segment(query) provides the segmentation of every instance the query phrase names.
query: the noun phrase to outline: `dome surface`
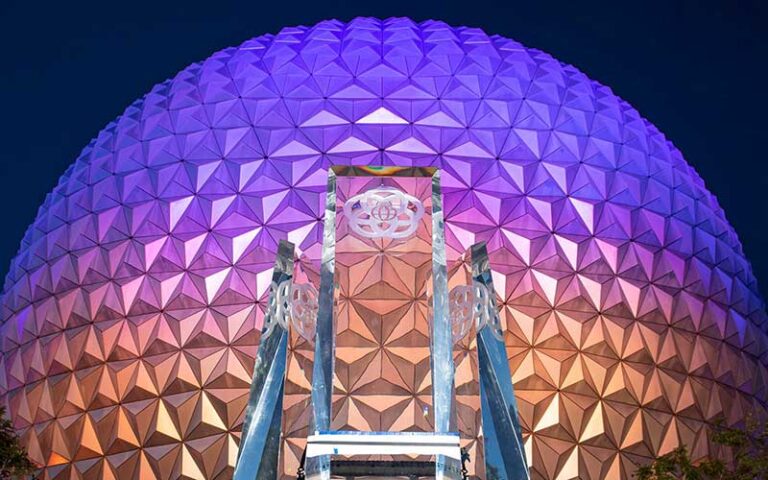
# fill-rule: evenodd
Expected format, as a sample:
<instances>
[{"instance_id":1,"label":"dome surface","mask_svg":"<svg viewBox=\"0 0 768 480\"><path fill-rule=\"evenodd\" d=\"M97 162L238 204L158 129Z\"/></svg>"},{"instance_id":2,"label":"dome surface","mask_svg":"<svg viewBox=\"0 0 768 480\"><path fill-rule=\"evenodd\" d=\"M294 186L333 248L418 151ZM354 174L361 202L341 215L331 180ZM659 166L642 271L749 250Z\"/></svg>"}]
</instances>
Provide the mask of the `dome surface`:
<instances>
[{"instance_id":1,"label":"dome surface","mask_svg":"<svg viewBox=\"0 0 768 480\"><path fill-rule=\"evenodd\" d=\"M631 478L635 464L684 444L698 457L708 454L707 425L721 418L731 425L766 406L766 315L738 238L701 179L663 135L609 89L546 54L480 30L430 21L360 19L284 29L221 51L155 87L99 133L57 183L28 230L6 279L2 307L0 395L34 460L44 466L45 478L230 478L278 240L290 239L307 258L319 258L327 168L334 164L435 166L441 169L449 257L454 261L475 241L488 244L532 478Z\"/></svg>"}]
</instances>

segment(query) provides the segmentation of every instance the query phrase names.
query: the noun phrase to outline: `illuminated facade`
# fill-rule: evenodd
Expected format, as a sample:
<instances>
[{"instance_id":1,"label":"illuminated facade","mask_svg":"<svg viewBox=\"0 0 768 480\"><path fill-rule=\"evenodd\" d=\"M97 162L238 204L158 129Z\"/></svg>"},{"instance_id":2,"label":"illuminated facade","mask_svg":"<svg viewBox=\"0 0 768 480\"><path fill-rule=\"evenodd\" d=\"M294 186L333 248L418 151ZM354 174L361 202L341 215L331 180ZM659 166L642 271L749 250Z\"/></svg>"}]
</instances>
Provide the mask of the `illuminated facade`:
<instances>
[{"instance_id":1,"label":"illuminated facade","mask_svg":"<svg viewBox=\"0 0 768 480\"><path fill-rule=\"evenodd\" d=\"M466 251L475 243L486 242L531 478L629 478L638 463L685 443L697 458L708 453L707 425L721 418L734 425L751 412L764 412L767 398L765 311L737 236L701 179L663 135L608 89L543 53L471 28L453 28L438 22L358 19L347 24L331 21L256 38L215 54L156 87L103 130L62 177L27 232L6 279L3 299L0 395L31 454L48 478L229 478L232 474L279 241L295 244L297 271L304 284L316 282L322 251L325 192L331 165L434 167L440 170L449 282L467 275ZM390 276L378 288L391 288L390 305L366 303L366 288L382 282L348 285L346 328L338 328L334 422L358 429L423 429L426 385L424 299ZM298 464L308 423L314 346L296 329L288 342L284 413L287 446L282 461L287 472ZM463 443L474 453L478 420L476 358L470 336L460 339L454 352L459 427ZM411 198L380 190L376 195L409 204L397 232L410 232L409 214L423 225L432 207L422 190L402 188ZM419 276L419 261L377 269L339 258L341 266ZM349 227L361 235L383 229L364 214ZM373 399L365 377L378 385L394 385L391 399ZM418 225L410 238L415 256L425 254ZM385 325L401 325L394 337ZM363 313L376 327L361 324Z\"/></svg>"}]
</instances>

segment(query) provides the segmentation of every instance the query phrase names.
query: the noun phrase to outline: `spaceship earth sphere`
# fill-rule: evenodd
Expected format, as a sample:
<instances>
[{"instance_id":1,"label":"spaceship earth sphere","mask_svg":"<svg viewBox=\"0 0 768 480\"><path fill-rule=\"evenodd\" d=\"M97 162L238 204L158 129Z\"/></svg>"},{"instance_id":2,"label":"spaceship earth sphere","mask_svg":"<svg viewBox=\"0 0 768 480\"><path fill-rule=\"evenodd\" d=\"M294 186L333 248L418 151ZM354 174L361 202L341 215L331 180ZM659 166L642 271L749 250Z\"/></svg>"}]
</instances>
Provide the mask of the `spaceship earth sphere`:
<instances>
[{"instance_id":1,"label":"spaceship earth sphere","mask_svg":"<svg viewBox=\"0 0 768 480\"><path fill-rule=\"evenodd\" d=\"M99 133L59 180L26 233L6 278L2 303L0 398L45 478L228 478L232 473L277 242L288 238L308 260L320 257L324 193L329 165L435 166L441 170L448 254L454 262L473 242L488 244L532 478L630 478L636 464L685 444L697 459L709 453L708 426L719 419L733 425L766 406L766 314L742 246L717 201L678 150L631 106L575 68L512 40L441 22L359 18L350 22L326 21L310 27L293 27L222 50L157 85Z\"/></svg>"}]
</instances>

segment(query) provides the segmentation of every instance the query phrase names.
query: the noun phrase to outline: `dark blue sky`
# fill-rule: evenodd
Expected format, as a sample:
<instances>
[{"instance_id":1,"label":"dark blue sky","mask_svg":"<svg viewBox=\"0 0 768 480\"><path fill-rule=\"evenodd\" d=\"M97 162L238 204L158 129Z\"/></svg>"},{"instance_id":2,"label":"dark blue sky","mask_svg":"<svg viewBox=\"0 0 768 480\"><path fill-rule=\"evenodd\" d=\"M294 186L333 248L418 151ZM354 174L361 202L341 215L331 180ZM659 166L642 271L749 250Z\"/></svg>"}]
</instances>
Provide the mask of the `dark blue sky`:
<instances>
[{"instance_id":1,"label":"dark blue sky","mask_svg":"<svg viewBox=\"0 0 768 480\"><path fill-rule=\"evenodd\" d=\"M3 274L38 206L90 138L134 100L190 63L204 59L214 51L289 25L310 24L329 17L347 20L355 16L409 16L418 21L436 17L451 24L481 27L487 32L506 36L547 52L610 87L659 127L681 150L706 181L740 235L763 291L768 293L768 253L765 238L768 233L768 155L765 148L768 111L768 88L765 82L768 58L768 2L731 0L667 1L646 0L605 2L518 0L407 1L269 0L241 2L228 0L34 1L1 0L0 5L0 141L0 196L4 228L0 237L0 270Z\"/></svg>"}]
</instances>

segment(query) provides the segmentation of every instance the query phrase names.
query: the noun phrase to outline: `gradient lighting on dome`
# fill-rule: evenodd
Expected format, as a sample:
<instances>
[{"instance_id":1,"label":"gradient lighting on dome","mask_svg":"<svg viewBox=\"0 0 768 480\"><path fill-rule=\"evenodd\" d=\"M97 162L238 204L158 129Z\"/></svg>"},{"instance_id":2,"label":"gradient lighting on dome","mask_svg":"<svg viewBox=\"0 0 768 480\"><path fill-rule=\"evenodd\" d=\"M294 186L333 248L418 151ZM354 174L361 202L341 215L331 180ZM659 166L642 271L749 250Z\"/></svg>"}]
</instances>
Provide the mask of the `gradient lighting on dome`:
<instances>
[{"instance_id":1,"label":"gradient lighting on dome","mask_svg":"<svg viewBox=\"0 0 768 480\"><path fill-rule=\"evenodd\" d=\"M766 406L765 315L755 282L736 235L704 183L665 137L626 103L573 67L508 39L432 21L358 19L347 24L335 21L286 29L219 52L153 88L100 133L62 177L27 232L6 279L3 312L0 395L35 462L45 465L45 478L229 478L232 471L278 240L289 239L308 260L320 258L325 181L329 165L435 166L441 170L449 258L454 262L474 242L487 241L532 478L630 478L636 463L686 444L696 458L708 454L707 425L721 418L731 425ZM308 386L301 376L289 376L285 394L306 395ZM289 362L309 364L294 337ZM298 445L284 459L297 462Z\"/></svg>"}]
</instances>

